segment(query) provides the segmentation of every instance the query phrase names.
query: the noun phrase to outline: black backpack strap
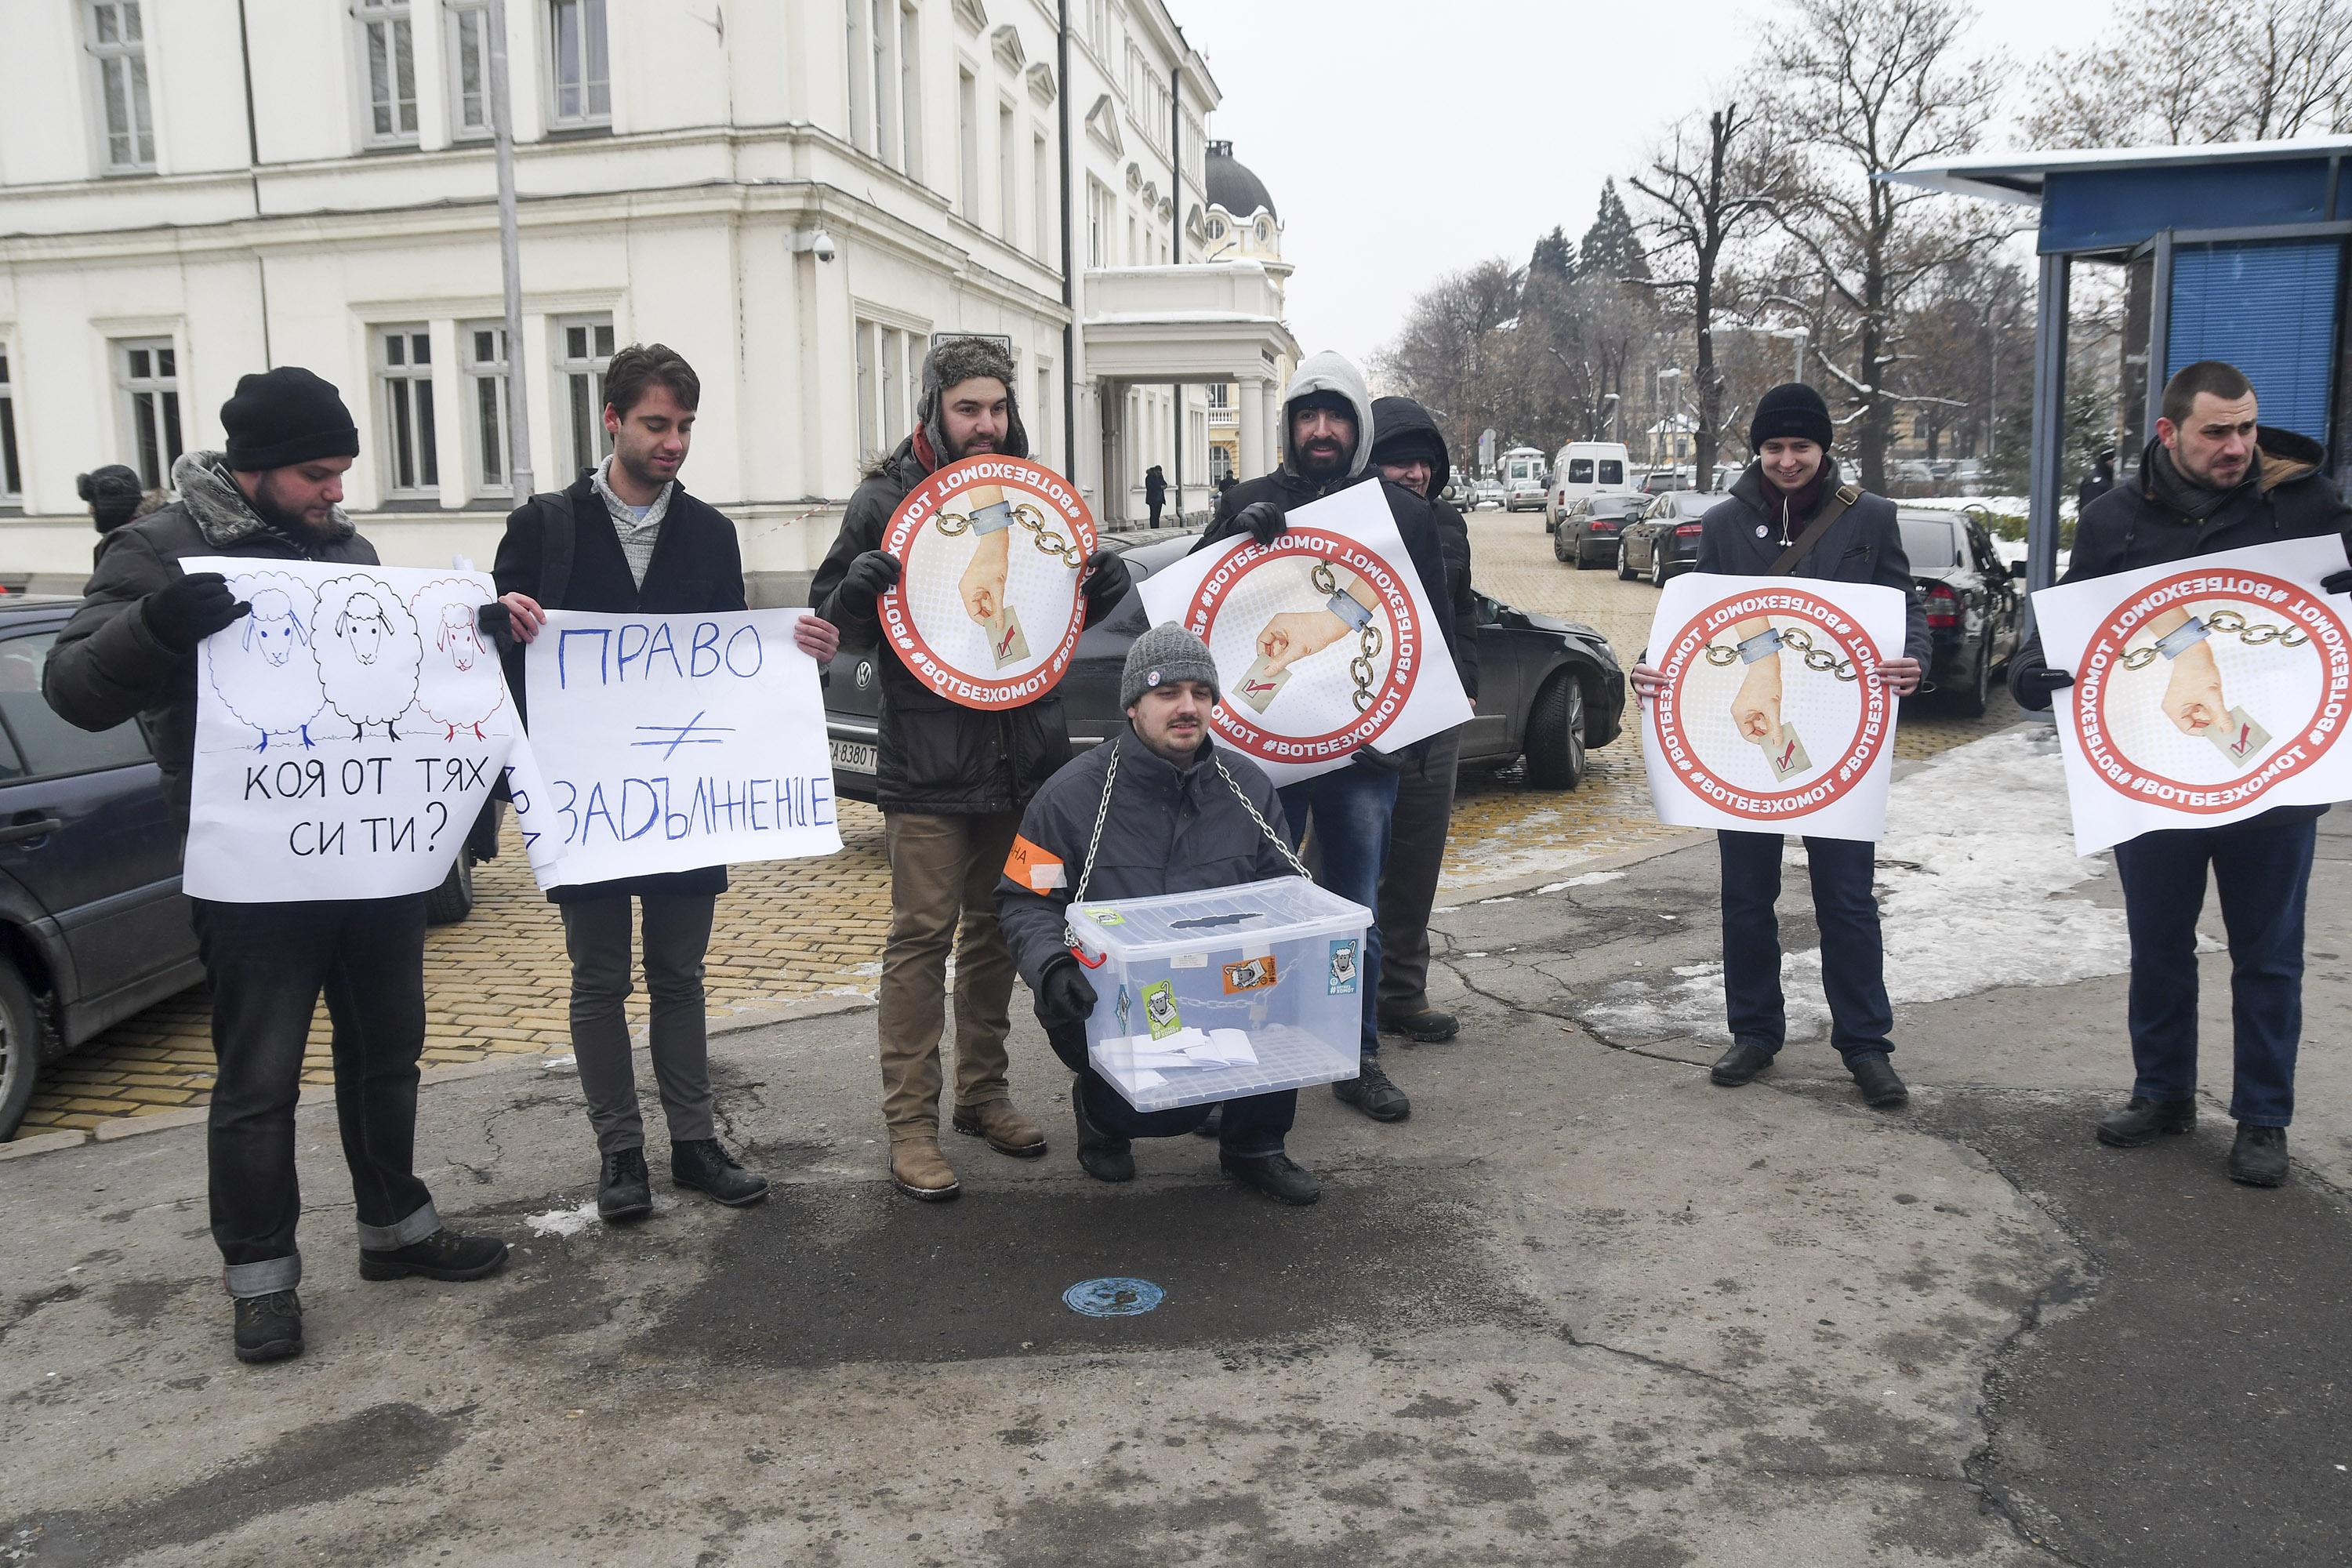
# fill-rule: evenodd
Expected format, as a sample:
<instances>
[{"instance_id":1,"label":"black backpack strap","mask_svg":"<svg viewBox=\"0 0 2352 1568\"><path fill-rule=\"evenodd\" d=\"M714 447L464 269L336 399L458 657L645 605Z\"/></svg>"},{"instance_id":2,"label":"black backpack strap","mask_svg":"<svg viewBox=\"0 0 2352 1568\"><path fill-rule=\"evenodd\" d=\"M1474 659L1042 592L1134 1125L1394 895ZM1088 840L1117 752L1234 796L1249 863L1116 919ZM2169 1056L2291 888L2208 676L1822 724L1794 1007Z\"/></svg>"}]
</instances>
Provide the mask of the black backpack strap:
<instances>
[{"instance_id":1,"label":"black backpack strap","mask_svg":"<svg viewBox=\"0 0 2352 1568\"><path fill-rule=\"evenodd\" d=\"M1803 560L1841 516L1860 499L1860 492L1853 486L1841 486L1822 505L1813 519L1799 536L1776 560L1768 572L1772 575L1788 574Z\"/></svg>"},{"instance_id":2,"label":"black backpack strap","mask_svg":"<svg viewBox=\"0 0 2352 1568\"><path fill-rule=\"evenodd\" d=\"M541 563L537 599L544 608L562 607L575 558L578 526L571 498L565 492L546 492L532 498L542 512Z\"/></svg>"}]
</instances>

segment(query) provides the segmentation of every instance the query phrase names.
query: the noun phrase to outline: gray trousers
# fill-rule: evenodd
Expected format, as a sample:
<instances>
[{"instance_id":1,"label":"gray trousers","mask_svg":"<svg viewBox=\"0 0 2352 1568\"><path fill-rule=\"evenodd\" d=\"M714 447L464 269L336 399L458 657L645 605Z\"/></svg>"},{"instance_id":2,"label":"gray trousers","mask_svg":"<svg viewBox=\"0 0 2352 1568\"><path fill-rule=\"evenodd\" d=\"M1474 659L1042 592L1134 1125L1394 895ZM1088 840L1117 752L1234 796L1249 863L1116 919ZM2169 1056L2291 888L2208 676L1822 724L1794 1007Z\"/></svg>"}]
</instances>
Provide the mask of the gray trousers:
<instances>
[{"instance_id":1,"label":"gray trousers","mask_svg":"<svg viewBox=\"0 0 2352 1568\"><path fill-rule=\"evenodd\" d=\"M570 1021L574 1054L600 1155L644 1146L625 1005L632 990L632 897L618 893L562 903L561 909L572 966ZM651 1056L672 1143L715 1137L706 1030L704 963L717 898L710 894L648 894L633 901L643 906L642 951L650 1009Z\"/></svg>"},{"instance_id":2,"label":"gray trousers","mask_svg":"<svg viewBox=\"0 0 2352 1568\"><path fill-rule=\"evenodd\" d=\"M1377 918L1383 937L1377 1010L1381 1017L1407 1016L1424 1009L1431 948L1427 927L1442 868L1455 788L1462 732L1458 727L1431 740L1419 764L1408 763L1402 773L1391 826L1389 854L1379 888Z\"/></svg>"}]
</instances>

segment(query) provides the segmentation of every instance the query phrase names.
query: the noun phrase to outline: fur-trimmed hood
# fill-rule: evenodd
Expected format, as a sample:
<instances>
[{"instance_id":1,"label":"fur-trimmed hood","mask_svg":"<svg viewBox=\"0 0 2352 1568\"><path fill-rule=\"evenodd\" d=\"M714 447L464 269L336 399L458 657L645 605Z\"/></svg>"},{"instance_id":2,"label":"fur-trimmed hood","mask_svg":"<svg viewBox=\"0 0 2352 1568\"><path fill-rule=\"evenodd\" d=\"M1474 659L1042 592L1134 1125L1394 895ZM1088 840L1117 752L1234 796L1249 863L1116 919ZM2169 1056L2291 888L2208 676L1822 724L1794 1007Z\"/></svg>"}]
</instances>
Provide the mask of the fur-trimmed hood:
<instances>
[{"instance_id":1,"label":"fur-trimmed hood","mask_svg":"<svg viewBox=\"0 0 2352 1568\"><path fill-rule=\"evenodd\" d=\"M278 532L256 512L240 489L221 452L186 452L173 464L172 483L205 541L215 547L226 547L265 531ZM334 543L352 538L356 529L338 505L324 526L310 531L319 544Z\"/></svg>"}]
</instances>

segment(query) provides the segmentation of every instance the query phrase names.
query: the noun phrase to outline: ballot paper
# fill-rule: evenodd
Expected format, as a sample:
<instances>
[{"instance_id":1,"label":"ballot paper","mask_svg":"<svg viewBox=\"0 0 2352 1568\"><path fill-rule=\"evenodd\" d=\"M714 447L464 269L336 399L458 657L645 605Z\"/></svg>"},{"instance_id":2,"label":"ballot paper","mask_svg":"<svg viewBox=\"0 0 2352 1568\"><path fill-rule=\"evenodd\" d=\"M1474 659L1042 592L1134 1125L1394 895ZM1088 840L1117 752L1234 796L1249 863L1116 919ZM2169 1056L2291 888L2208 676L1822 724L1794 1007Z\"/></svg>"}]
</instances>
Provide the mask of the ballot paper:
<instances>
[{"instance_id":1,"label":"ballot paper","mask_svg":"<svg viewBox=\"0 0 2352 1568\"><path fill-rule=\"evenodd\" d=\"M1161 1072L1187 1068L1255 1066L1259 1060L1245 1031L1231 1028L1206 1030L1186 1026L1155 1041L1146 1034L1107 1042L1105 1050L1137 1069Z\"/></svg>"}]
</instances>

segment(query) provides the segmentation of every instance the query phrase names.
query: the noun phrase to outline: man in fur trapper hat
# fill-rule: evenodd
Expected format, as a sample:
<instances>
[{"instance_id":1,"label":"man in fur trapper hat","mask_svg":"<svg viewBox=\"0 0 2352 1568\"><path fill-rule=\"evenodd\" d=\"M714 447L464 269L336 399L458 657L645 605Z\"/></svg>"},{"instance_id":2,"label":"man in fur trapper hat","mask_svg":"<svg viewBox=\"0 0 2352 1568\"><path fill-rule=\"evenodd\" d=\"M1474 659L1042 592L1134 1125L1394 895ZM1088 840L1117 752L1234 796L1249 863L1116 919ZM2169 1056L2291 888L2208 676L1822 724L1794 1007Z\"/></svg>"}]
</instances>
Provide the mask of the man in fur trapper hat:
<instances>
[{"instance_id":1,"label":"man in fur trapper hat","mask_svg":"<svg viewBox=\"0 0 2352 1568\"><path fill-rule=\"evenodd\" d=\"M955 1197L960 1185L938 1142L947 956L955 950L957 1051L953 1126L1004 1154L1028 1159L1046 1152L1045 1134L1011 1103L1006 1042L1014 961L999 929L992 893L1031 796L1071 755L1062 705L1053 691L1020 707L983 711L953 703L908 670L880 630L878 597L898 581L899 563L879 546L904 497L942 466L980 454L1029 457L1009 353L988 338L953 338L936 346L923 363L918 426L868 473L847 505L839 534L811 584L811 606L851 647L875 647L881 685L877 787L891 870L892 921L881 975L877 1027L892 1176L900 1192L929 1202ZM1129 575L1115 552L1101 549L1088 561L1083 584L1088 625L1110 612L1129 590Z\"/></svg>"}]
</instances>

